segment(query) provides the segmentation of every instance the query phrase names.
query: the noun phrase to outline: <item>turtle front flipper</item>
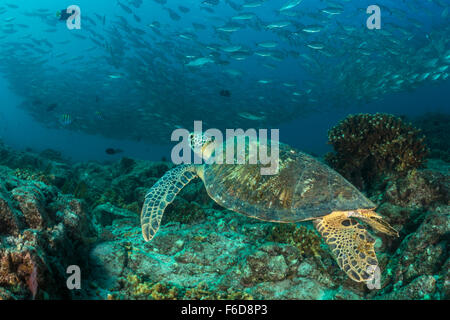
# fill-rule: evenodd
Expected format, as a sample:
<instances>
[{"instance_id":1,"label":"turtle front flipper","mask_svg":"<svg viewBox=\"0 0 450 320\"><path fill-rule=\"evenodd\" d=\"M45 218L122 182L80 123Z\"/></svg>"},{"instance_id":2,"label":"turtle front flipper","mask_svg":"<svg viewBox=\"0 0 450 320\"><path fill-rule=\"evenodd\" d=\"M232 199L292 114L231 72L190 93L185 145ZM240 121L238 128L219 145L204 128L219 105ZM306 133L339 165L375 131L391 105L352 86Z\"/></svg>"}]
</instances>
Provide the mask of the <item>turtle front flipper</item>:
<instances>
[{"instance_id":1,"label":"turtle front flipper","mask_svg":"<svg viewBox=\"0 0 450 320\"><path fill-rule=\"evenodd\" d=\"M330 248L340 268L353 280L359 282L364 282L371 281L374 277L375 271L378 266L378 262L375 254L374 247L375 239L368 233L366 229L355 220L349 217L349 212L342 212L336 211L320 219L315 220L314 225L321 234Z\"/></svg>"},{"instance_id":2,"label":"turtle front flipper","mask_svg":"<svg viewBox=\"0 0 450 320\"><path fill-rule=\"evenodd\" d=\"M143 237L146 241L150 241L154 236L159 228L165 208L170 204L185 185L198 176L196 165L180 165L165 173L165 175L158 180L148 192L145 197L144 204L141 213L141 225Z\"/></svg>"}]
</instances>

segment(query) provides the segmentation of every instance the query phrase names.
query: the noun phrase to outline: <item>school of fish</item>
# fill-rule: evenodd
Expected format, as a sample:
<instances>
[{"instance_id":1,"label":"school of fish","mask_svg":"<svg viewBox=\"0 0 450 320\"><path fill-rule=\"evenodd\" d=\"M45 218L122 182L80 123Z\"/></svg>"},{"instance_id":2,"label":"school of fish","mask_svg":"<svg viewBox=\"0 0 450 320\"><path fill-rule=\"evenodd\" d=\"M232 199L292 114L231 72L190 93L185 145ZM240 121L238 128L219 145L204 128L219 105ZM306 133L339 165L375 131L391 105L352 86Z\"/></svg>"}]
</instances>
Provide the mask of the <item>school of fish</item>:
<instances>
[{"instance_id":1,"label":"school of fish","mask_svg":"<svg viewBox=\"0 0 450 320\"><path fill-rule=\"evenodd\" d=\"M178 128L192 129L194 120L202 120L205 128L270 128L299 117L357 105L361 107L395 92L408 92L425 85L446 81L449 77L450 53L449 1L444 0L419 0L377 1L381 11L381 28L371 30L365 25L369 15L366 11L371 2L364 0L276 0L171 0L128 0L110 1L103 9L86 0L73 1L81 8L81 29L70 29L56 17L57 6L50 8L39 7L39 1L16 2L0 1L0 72L15 93L23 98L22 108L47 127L61 128L109 137L162 144L170 143L171 132Z\"/></svg>"}]
</instances>

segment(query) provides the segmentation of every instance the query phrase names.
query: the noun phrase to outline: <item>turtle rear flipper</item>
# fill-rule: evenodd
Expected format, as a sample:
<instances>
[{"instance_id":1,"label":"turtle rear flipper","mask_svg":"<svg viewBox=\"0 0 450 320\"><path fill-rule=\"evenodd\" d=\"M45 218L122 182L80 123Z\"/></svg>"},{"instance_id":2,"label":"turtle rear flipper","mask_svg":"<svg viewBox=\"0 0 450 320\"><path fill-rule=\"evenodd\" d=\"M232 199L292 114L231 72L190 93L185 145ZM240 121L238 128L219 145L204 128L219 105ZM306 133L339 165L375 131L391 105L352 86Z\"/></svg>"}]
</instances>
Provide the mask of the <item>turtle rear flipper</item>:
<instances>
[{"instance_id":1,"label":"turtle rear flipper","mask_svg":"<svg viewBox=\"0 0 450 320\"><path fill-rule=\"evenodd\" d=\"M396 230L385 221L384 221L382 217L372 210L368 209L359 209L354 212L350 212L349 216L355 217L360 219L371 226L373 228L378 231L389 235L398 237L399 235L397 230Z\"/></svg>"},{"instance_id":2,"label":"turtle rear flipper","mask_svg":"<svg viewBox=\"0 0 450 320\"><path fill-rule=\"evenodd\" d=\"M146 241L150 241L156 233L159 228L165 208L171 203L184 186L188 184L191 180L197 177L197 170L195 165L180 165L165 173L165 175L156 182L146 195L143 207L141 213L141 225L143 237Z\"/></svg>"},{"instance_id":3,"label":"turtle rear flipper","mask_svg":"<svg viewBox=\"0 0 450 320\"><path fill-rule=\"evenodd\" d=\"M375 239L369 234L365 228L354 219L348 218L350 212L342 212L336 211L320 219L315 220L314 224L323 237L330 248L340 268L353 280L359 282L365 282L373 279L378 263L375 253L374 248Z\"/></svg>"}]
</instances>

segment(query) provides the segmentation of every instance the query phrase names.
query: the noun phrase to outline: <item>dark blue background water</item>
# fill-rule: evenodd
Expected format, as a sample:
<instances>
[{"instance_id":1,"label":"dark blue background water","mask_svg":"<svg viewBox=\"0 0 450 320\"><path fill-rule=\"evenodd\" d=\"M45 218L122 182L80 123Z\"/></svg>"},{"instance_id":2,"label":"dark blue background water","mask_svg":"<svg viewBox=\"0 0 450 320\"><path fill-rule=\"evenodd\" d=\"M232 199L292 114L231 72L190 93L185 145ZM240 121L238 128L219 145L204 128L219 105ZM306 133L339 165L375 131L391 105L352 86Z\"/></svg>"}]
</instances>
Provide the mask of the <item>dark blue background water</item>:
<instances>
[{"instance_id":1,"label":"dark blue background water","mask_svg":"<svg viewBox=\"0 0 450 320\"><path fill-rule=\"evenodd\" d=\"M150 160L159 160L164 156L169 160L171 145L164 147L143 142L139 143L133 141L108 139L98 136L87 135L65 130L54 130L45 128L34 120L22 110L18 109L17 105L21 102L21 98L16 96L8 89L8 85L4 79L0 79L0 95L2 99L0 114L0 137L8 144L19 149L31 148L35 150L50 148L61 151L65 155L77 161L90 160L105 160L123 156L120 154L112 157L105 154L104 149L110 147L120 148L125 151L123 155ZM357 109L331 113L309 115L303 119L298 119L280 127L280 140L307 152L321 154L331 149L327 144L327 131L349 113L366 112L370 113L379 112L385 112L400 115L416 116L430 111L434 111L450 113L450 81L438 85L431 85L419 89L413 92L393 94L377 102L367 105L363 110Z\"/></svg>"},{"instance_id":2,"label":"dark blue background water","mask_svg":"<svg viewBox=\"0 0 450 320\"><path fill-rule=\"evenodd\" d=\"M143 142L107 139L100 136L91 136L66 130L47 129L35 121L24 111L16 108L22 101L21 97L15 95L10 89L7 81L0 75L0 138L7 144L19 149L30 148L37 151L49 148L61 151L64 155L77 161L90 160L111 160L117 157L126 156L152 160L159 160L164 156L170 159L170 150L173 145L159 146ZM340 120L350 113L365 112L371 113L384 112L400 115L415 116L429 111L450 112L450 80L439 84L427 84L412 92L391 94L384 97L379 101L360 107L326 113L318 113L299 118L280 126L280 140L307 152L318 154L323 154L331 148L327 144L327 131ZM124 15L113 1L102 1L93 2L85 1L77 1L83 4L83 10L102 13L120 13ZM64 1L48 1L40 1L37 7L50 8L55 11L69 5ZM164 21L164 15L157 11L149 13L139 12L142 17L148 15L147 23L156 17L163 23L174 24L171 20ZM110 147L124 149L124 154L110 156L105 154L105 149ZM280 75L288 80L296 75L288 68L277 72L285 73ZM286 3L286 0L272 2L268 1L274 8ZM30 2L24 0L15 2L20 6ZM257 66L248 65L257 74ZM251 38L251 34L242 36ZM33 1L34 8L37 2ZM168 143L171 137L167 137Z\"/></svg>"}]
</instances>

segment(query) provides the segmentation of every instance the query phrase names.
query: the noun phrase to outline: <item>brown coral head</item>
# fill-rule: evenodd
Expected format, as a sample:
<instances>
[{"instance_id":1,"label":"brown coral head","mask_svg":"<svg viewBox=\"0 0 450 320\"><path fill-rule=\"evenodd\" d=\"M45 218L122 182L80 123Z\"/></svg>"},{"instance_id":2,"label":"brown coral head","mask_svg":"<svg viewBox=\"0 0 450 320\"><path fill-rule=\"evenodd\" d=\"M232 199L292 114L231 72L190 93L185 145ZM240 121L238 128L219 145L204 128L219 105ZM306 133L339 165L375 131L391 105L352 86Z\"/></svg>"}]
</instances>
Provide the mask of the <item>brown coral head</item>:
<instances>
[{"instance_id":1,"label":"brown coral head","mask_svg":"<svg viewBox=\"0 0 450 320\"><path fill-rule=\"evenodd\" d=\"M328 155L327 160L329 164L351 181L355 183L360 187L364 184L370 183L374 178L386 173L402 174L423 165L428 151L424 141L425 139L420 130L405 122L399 117L388 114L376 113L378 114L362 114L350 115L341 121L328 132L328 143L332 145L335 152Z\"/></svg>"}]
</instances>

